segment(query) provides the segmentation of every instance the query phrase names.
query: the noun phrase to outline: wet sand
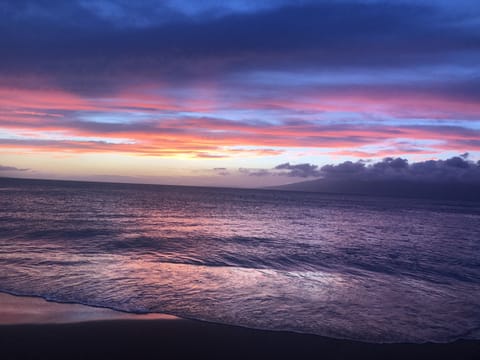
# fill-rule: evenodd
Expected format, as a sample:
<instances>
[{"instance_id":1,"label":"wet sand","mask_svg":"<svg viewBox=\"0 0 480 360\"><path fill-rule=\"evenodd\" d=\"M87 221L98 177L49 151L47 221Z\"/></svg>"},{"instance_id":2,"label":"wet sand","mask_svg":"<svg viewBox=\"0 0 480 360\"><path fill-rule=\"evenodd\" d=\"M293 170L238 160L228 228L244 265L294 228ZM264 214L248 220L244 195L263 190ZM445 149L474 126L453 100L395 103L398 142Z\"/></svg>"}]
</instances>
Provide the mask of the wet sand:
<instances>
[{"instance_id":1,"label":"wet sand","mask_svg":"<svg viewBox=\"0 0 480 360\"><path fill-rule=\"evenodd\" d=\"M285 358L300 359L304 358L329 359L478 359L480 355L480 341L469 341L463 340L445 344L374 344L344 340L333 339L312 335L287 332L266 331L188 320L163 314L145 315L127 314L110 310L72 304L62 304L47 302L39 298L17 297L0 293L0 348L2 359L49 359L53 358L76 359L109 358L176 358L261 359L270 358L281 359Z\"/></svg>"}]
</instances>

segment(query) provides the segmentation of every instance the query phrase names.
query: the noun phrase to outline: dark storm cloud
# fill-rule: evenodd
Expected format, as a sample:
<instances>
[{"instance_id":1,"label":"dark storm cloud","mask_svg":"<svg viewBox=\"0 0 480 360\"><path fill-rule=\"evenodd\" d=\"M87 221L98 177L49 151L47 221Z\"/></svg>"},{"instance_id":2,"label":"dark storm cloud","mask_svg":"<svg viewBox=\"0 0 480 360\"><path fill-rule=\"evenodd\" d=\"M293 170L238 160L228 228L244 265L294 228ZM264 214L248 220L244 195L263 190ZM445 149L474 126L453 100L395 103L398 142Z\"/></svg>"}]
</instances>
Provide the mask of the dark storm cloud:
<instances>
[{"instance_id":1,"label":"dark storm cloud","mask_svg":"<svg viewBox=\"0 0 480 360\"><path fill-rule=\"evenodd\" d=\"M201 6L188 5L194 10L152 1L137 6L121 1L88 2L28 1L7 1L0 5L0 44L4 50L0 62L0 74L24 77L29 74L52 77L62 86L83 91L109 91L119 86L119 82L154 76L153 80L181 81L195 77L210 77L237 71L271 67L296 68L306 66L314 68L336 66L401 66L412 64L451 62L454 55L457 63L477 61L480 47L480 35L473 15L449 15L448 9L433 5L397 4L390 2L378 4L351 1L333 2L302 2L297 5L284 2L247 11L217 10L210 15L207 6L203 12Z\"/></svg>"}]
</instances>

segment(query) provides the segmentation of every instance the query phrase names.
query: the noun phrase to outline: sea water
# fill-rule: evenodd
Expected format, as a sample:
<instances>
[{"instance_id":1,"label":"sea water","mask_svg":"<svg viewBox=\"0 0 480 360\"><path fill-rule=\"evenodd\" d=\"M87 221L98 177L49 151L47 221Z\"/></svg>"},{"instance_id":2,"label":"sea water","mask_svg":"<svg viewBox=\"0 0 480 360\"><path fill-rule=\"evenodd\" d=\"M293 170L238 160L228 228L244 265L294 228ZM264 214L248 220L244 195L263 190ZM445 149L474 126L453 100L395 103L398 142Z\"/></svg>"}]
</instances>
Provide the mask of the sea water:
<instances>
[{"instance_id":1,"label":"sea water","mask_svg":"<svg viewBox=\"0 0 480 360\"><path fill-rule=\"evenodd\" d=\"M78 303L137 313L161 312L189 318L263 329L296 331L332 337L375 342L443 342L463 338L480 339L480 203L276 191L76 182L0 179L0 291L21 295L39 296L53 301Z\"/></svg>"}]
</instances>

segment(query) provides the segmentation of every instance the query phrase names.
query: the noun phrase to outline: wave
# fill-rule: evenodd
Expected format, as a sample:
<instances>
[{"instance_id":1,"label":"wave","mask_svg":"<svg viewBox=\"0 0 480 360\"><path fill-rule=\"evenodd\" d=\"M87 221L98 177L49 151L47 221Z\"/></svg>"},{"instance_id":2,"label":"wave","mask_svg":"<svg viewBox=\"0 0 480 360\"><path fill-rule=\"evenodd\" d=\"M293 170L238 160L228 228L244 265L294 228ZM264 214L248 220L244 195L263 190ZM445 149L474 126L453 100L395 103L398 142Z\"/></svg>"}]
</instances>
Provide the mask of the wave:
<instances>
[{"instance_id":1,"label":"wave","mask_svg":"<svg viewBox=\"0 0 480 360\"><path fill-rule=\"evenodd\" d=\"M238 190L133 187L87 184L36 184L16 192L3 192L0 201L0 290L22 295L37 295L49 300L76 303L135 313L164 313L190 318L263 329L296 331L333 337L375 342L403 342L446 341L478 333L480 308L480 227L479 208L471 205L437 203L424 201L359 198Z\"/></svg>"},{"instance_id":2,"label":"wave","mask_svg":"<svg viewBox=\"0 0 480 360\"><path fill-rule=\"evenodd\" d=\"M461 262L456 258L448 258L440 254L430 253L416 254L407 249L379 249L373 253L370 248L347 248L331 249L319 245L279 239L252 237L214 237L156 238L143 236L116 238L111 231L86 228L79 230L45 231L29 233L28 240L9 240L15 243L13 247L23 247L23 252L51 250L51 245L55 244L62 257L65 252L81 257L86 254L92 255L114 254L129 257L141 257L154 263L165 263L215 267L227 267L251 269L267 269L286 271L317 271L355 274L361 276L369 276L373 273L408 277L441 284L448 284L454 282L480 283L480 261L475 257L464 258ZM34 258L29 262L29 266L50 264L55 265L73 266L86 263L78 261L44 259L40 257L36 263ZM0 262L21 263L26 261L20 253L18 256L11 255ZM1 253L13 253L7 244Z\"/></svg>"},{"instance_id":3,"label":"wave","mask_svg":"<svg viewBox=\"0 0 480 360\"><path fill-rule=\"evenodd\" d=\"M208 311L203 313L196 313L188 310L193 304L189 304L185 307L178 303L173 307L161 302L148 307L140 305L125 307L125 298L117 303L101 301L96 301L86 298L72 298L69 294L63 295L58 290L54 293L23 291L17 291L0 288L0 292L18 296L25 296L41 298L47 301L66 304L79 304L99 308L104 308L131 314L153 314L157 313L166 314L188 319L212 322L229 325L241 326L256 329L279 331L289 331L308 334L313 334L333 338L374 343L424 343L428 342L441 343L447 343L462 339L480 340L480 326L477 324L465 329L465 326L454 331L451 330L447 332L439 326L439 332L429 332L424 329L415 329L408 328L402 329L396 325L393 314L385 319L385 323L379 327L378 320L376 326L372 327L372 331L365 331L366 327L371 326L370 322L360 329L350 328L346 322L347 327L335 325L326 316L324 323L316 321L313 327L311 323L315 316L309 315L305 318L291 318L278 324L267 317L252 318L251 309L247 307L245 312L239 311L235 317L226 317L222 313L212 316ZM331 313L335 318L340 316L340 325L344 320L338 308ZM142 293L143 297L149 295ZM418 331L422 334L417 335ZM101 291L106 289L97 289Z\"/></svg>"}]
</instances>

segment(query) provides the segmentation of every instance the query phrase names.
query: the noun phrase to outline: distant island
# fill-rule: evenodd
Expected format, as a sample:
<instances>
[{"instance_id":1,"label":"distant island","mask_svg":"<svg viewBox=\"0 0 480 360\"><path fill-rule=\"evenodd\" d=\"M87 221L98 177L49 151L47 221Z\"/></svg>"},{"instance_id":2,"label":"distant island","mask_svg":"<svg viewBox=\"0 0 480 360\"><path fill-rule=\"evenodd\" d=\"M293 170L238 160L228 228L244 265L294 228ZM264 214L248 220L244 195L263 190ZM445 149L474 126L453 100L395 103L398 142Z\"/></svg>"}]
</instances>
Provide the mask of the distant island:
<instances>
[{"instance_id":1,"label":"distant island","mask_svg":"<svg viewBox=\"0 0 480 360\"><path fill-rule=\"evenodd\" d=\"M280 186L270 187L268 189L293 191L318 192L337 194L348 194L378 196L404 197L419 198L426 198L448 200L463 200L480 201L480 184L471 183L467 184L453 181L448 183L444 182L435 182L431 181L425 182L406 180L334 180L318 179L293 183Z\"/></svg>"}]
</instances>

